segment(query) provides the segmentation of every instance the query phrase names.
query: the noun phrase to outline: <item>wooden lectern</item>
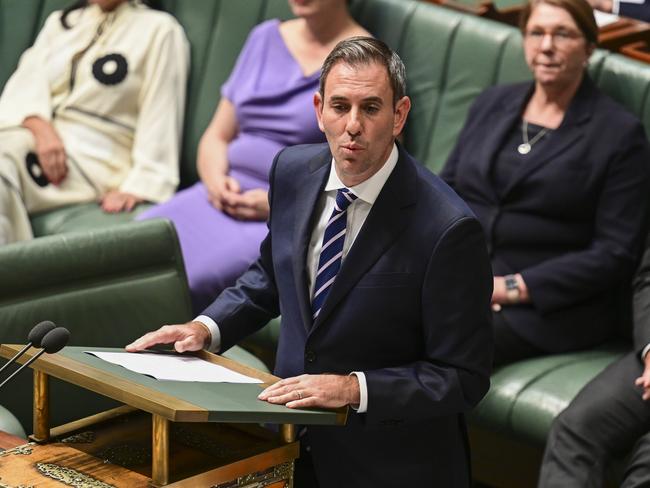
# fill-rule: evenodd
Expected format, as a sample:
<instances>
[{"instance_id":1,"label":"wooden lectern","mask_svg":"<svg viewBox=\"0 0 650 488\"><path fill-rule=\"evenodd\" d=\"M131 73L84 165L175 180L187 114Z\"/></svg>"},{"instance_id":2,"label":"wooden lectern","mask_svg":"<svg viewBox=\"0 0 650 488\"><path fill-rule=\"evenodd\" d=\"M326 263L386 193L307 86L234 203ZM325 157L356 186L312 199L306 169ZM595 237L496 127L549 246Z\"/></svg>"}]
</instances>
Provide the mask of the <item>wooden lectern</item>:
<instances>
[{"instance_id":1,"label":"wooden lectern","mask_svg":"<svg viewBox=\"0 0 650 488\"><path fill-rule=\"evenodd\" d=\"M205 351L195 353L198 357L260 380L265 384L243 384L160 381L107 362L83 351L87 350L117 352L122 349L67 347L57 354L42 356L31 365L34 370L34 433L30 438L34 443L0 454L0 481L3 485L36 484L42 475L48 479L76 478L98 487L176 486L259 487L292 487L293 463L299 452L294 425L344 425L347 410L293 410L256 399L261 389L275 382L278 378ZM123 406L54 428L49 425L49 379L50 375L121 402ZM23 347L18 345L1 345L0 356L10 358ZM258 424L280 424L279 434ZM28 352L18 360L23 363L35 354Z\"/></svg>"}]
</instances>

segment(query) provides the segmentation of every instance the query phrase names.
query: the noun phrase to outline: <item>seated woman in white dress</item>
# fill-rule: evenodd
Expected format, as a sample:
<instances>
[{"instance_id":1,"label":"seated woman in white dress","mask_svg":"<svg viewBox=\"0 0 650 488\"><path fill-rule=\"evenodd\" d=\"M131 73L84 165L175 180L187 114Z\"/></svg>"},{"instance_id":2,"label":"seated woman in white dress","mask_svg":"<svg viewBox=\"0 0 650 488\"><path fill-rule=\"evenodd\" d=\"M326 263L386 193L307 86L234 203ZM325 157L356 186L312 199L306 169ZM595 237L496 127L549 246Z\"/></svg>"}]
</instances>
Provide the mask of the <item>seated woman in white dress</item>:
<instances>
[{"instance_id":1,"label":"seated woman in white dress","mask_svg":"<svg viewBox=\"0 0 650 488\"><path fill-rule=\"evenodd\" d=\"M106 212L129 211L140 201L163 202L172 196L178 183L178 161L189 57L189 46L182 27L171 15L151 8L141 1L113 0L86 0L50 15L32 47L23 54L17 69L5 86L0 101L0 243L30 239L32 235L28 214L70 204L97 201Z\"/></svg>"}]
</instances>

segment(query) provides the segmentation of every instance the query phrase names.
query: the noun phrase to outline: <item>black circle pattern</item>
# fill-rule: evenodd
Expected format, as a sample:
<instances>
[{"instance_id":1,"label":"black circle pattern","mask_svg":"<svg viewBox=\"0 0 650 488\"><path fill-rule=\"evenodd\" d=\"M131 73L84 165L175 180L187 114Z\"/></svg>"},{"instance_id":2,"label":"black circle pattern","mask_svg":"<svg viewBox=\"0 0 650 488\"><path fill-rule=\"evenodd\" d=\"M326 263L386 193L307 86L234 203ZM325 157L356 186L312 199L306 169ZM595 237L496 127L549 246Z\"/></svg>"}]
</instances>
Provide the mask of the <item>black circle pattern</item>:
<instances>
[{"instance_id":1,"label":"black circle pattern","mask_svg":"<svg viewBox=\"0 0 650 488\"><path fill-rule=\"evenodd\" d=\"M50 183L44 173L37 156L34 152L29 152L26 156L25 161L27 170L29 174L36 184L41 187L45 187Z\"/></svg>"},{"instance_id":2,"label":"black circle pattern","mask_svg":"<svg viewBox=\"0 0 650 488\"><path fill-rule=\"evenodd\" d=\"M112 53L97 59L93 64L92 68L93 76L101 83L105 85L115 85L120 83L126 78L128 71L128 63L125 57L117 53ZM104 72L105 65L110 62L115 62L117 66L114 72L110 73Z\"/></svg>"}]
</instances>

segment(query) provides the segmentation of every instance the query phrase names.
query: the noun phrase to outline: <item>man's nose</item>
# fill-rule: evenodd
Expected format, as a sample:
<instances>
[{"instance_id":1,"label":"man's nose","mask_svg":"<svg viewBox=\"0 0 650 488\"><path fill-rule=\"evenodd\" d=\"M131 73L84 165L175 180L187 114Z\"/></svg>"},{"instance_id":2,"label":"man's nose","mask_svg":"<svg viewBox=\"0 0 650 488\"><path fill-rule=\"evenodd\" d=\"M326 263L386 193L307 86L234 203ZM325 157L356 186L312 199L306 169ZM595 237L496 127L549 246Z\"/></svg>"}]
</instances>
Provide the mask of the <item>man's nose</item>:
<instances>
[{"instance_id":1,"label":"man's nose","mask_svg":"<svg viewBox=\"0 0 650 488\"><path fill-rule=\"evenodd\" d=\"M358 110L353 109L349 113L348 120L346 126L346 130L350 136L354 136L358 135L361 131L361 123Z\"/></svg>"}]
</instances>

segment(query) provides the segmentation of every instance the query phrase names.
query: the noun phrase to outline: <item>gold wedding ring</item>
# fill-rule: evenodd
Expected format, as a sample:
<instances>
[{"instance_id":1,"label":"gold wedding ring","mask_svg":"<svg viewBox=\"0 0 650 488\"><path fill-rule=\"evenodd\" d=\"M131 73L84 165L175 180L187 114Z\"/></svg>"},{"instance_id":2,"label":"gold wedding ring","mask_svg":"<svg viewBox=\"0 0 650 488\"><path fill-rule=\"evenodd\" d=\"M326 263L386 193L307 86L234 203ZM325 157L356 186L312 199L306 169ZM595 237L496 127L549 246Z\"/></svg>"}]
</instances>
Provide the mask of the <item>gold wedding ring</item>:
<instances>
[{"instance_id":1,"label":"gold wedding ring","mask_svg":"<svg viewBox=\"0 0 650 488\"><path fill-rule=\"evenodd\" d=\"M296 392L298 396L298 400L302 400L302 394L300 390L296 390Z\"/></svg>"}]
</instances>

